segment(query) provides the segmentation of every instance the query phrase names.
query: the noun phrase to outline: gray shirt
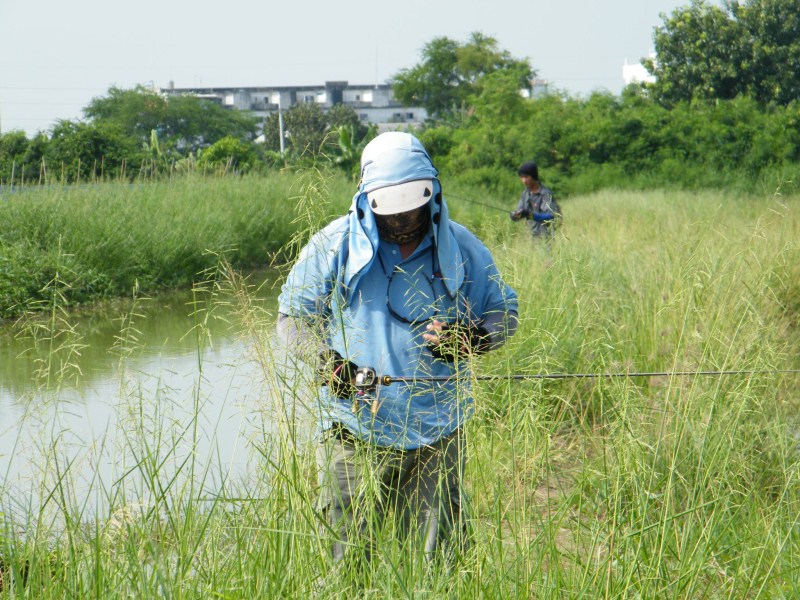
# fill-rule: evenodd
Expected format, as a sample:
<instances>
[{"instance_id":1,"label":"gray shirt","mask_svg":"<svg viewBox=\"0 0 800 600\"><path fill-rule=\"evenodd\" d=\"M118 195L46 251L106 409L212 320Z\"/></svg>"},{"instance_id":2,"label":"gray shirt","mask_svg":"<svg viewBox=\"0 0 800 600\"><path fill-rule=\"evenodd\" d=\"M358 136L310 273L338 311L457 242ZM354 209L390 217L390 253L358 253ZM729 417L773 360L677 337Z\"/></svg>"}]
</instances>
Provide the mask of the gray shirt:
<instances>
[{"instance_id":1,"label":"gray shirt","mask_svg":"<svg viewBox=\"0 0 800 600\"><path fill-rule=\"evenodd\" d=\"M528 219L532 235L536 237L543 236L543 237L552 236L554 230L560 222L561 216L561 210L553 195L553 191L545 186L540 185L538 191L532 192L526 188L522 193L516 210L521 212L522 217ZM551 220L542 221L533 219L535 213L551 213L556 216Z\"/></svg>"}]
</instances>

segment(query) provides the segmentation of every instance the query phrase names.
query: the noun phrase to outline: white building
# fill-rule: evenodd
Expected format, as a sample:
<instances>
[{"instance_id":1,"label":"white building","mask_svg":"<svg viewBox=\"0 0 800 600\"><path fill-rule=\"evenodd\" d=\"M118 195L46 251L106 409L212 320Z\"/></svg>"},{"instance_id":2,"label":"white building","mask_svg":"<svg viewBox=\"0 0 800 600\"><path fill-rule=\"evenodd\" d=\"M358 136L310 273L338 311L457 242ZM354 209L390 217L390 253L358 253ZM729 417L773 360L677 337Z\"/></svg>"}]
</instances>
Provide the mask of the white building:
<instances>
[{"instance_id":1,"label":"white building","mask_svg":"<svg viewBox=\"0 0 800 600\"><path fill-rule=\"evenodd\" d=\"M331 81L319 86L285 86L218 88L175 88L172 82L162 93L173 94L190 94L216 102L227 108L252 111L254 115L263 119L280 109L285 110L298 103L316 103L326 110L337 104L342 104L353 108L363 123L377 125L380 131L402 129L421 126L428 117L426 110L421 107L405 107L394 99L391 86L387 84L374 85L351 85L345 81Z\"/></svg>"},{"instance_id":2,"label":"white building","mask_svg":"<svg viewBox=\"0 0 800 600\"><path fill-rule=\"evenodd\" d=\"M638 62L634 64L629 65L626 59L622 69L623 78L626 86L635 83L655 83L655 77L648 72L643 65ZM650 55L650 60L655 60L655 54L651 52Z\"/></svg>"},{"instance_id":3,"label":"white building","mask_svg":"<svg viewBox=\"0 0 800 600\"><path fill-rule=\"evenodd\" d=\"M363 123L377 125L379 132L422 126L428 117L427 111L422 107L406 107L394 99L392 88L390 84L352 85L345 81L330 81L318 86L283 86L216 88L176 88L171 81L169 87L160 91L167 94L189 94L216 102L224 107L239 110L248 110L263 120L280 109L285 110L298 103L317 103L326 111L337 103L353 108ZM538 98L548 93L548 81L534 78L529 89L519 91L525 98Z\"/></svg>"},{"instance_id":4,"label":"white building","mask_svg":"<svg viewBox=\"0 0 800 600\"><path fill-rule=\"evenodd\" d=\"M530 81L530 88L520 90L520 94L525 98L541 98L549 93L549 81L542 79L536 78Z\"/></svg>"}]
</instances>

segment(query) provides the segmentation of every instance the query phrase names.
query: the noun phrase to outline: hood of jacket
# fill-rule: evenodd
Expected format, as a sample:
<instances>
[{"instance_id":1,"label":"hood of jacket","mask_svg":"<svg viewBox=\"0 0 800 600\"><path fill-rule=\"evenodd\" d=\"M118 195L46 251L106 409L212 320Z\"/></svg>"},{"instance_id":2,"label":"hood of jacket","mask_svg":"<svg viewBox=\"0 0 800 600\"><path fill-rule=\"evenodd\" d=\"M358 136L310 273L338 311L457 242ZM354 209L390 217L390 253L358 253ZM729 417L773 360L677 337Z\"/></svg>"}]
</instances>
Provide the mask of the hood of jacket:
<instances>
[{"instance_id":1,"label":"hood of jacket","mask_svg":"<svg viewBox=\"0 0 800 600\"><path fill-rule=\"evenodd\" d=\"M450 296L454 297L463 283L465 275L462 255L450 228L449 214L438 177L438 172L424 148L417 138L409 134L400 132L387 132L369 143L362 156L361 180L348 214L348 232L345 243L346 260L342 274L341 288L345 305L349 303L349 292L355 289L362 273L366 272L376 258L380 239L374 215L369 207L367 194L373 190L414 180L433 179L434 191L430 206L431 222L440 275Z\"/></svg>"}]
</instances>

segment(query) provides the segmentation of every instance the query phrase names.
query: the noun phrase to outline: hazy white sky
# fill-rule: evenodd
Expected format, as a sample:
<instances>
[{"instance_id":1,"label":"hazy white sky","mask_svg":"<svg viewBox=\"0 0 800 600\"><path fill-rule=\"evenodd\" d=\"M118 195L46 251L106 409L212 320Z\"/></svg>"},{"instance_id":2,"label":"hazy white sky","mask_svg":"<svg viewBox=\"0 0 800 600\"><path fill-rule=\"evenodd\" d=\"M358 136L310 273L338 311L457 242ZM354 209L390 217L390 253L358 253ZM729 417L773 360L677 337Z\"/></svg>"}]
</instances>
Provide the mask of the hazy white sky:
<instances>
[{"instance_id":1,"label":"hazy white sky","mask_svg":"<svg viewBox=\"0 0 800 600\"><path fill-rule=\"evenodd\" d=\"M331 80L344 80L354 84L382 83L399 70L419 63L422 45L440 35L463 42L473 30L496 38L500 48L519 58L528 58L538 74L554 87L578 96L602 88L617 94L623 87L622 65L635 62L652 50L653 29L677 7L689 5L689 0L431 0L380 3L349 0L280 1L140 0L122 3L106 0L0 0L0 127L3 132L18 128L30 134L50 128L57 119L82 119L82 110L93 97L105 95L110 86L129 88L137 84L165 87L173 80L177 87L222 86L316 85Z\"/></svg>"}]
</instances>

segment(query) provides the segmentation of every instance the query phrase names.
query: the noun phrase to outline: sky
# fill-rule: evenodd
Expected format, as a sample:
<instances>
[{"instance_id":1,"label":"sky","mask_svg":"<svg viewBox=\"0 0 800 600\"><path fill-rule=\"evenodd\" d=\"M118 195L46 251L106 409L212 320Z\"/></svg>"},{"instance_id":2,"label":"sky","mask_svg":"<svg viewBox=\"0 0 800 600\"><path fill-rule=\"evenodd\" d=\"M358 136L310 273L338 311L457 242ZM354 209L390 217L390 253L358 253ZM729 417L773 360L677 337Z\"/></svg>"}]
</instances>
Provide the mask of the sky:
<instances>
[{"instance_id":1,"label":"sky","mask_svg":"<svg viewBox=\"0 0 800 600\"><path fill-rule=\"evenodd\" d=\"M359 85L385 82L401 69L420 63L423 45L440 36L466 43L472 31L496 38L499 48L518 58L525 58L552 89L583 97L598 89L617 94L623 89L622 67L649 55L653 48L653 32L676 8L690 5L690 0L445 0L411 0L390 3L347 0L270 1L142 0L122 3L106 0L0 0L0 131L23 130L31 137L38 131L48 131L59 119L82 120L82 110L93 98L105 96L111 86L128 89L138 85L161 87L244 87L287 85L319 85L327 81L345 81Z\"/></svg>"}]
</instances>

